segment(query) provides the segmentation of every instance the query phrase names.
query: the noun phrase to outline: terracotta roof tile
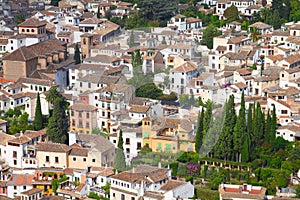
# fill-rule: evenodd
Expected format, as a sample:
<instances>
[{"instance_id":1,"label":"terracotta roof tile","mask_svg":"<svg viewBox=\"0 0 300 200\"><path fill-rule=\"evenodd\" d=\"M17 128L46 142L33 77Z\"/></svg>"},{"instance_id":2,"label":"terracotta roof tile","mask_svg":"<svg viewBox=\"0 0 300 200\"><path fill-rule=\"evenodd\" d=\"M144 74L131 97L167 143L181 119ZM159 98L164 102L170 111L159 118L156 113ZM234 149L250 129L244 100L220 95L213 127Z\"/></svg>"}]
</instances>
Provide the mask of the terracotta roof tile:
<instances>
[{"instance_id":1,"label":"terracotta roof tile","mask_svg":"<svg viewBox=\"0 0 300 200\"><path fill-rule=\"evenodd\" d=\"M50 143L39 143L37 146L37 151L52 152L66 153L70 151L71 148L68 146L64 144Z\"/></svg>"},{"instance_id":2,"label":"terracotta roof tile","mask_svg":"<svg viewBox=\"0 0 300 200\"><path fill-rule=\"evenodd\" d=\"M41 21L36 18L32 17L32 18L27 19L23 22L18 25L18 27L26 26L35 27L44 26L48 23L45 21Z\"/></svg>"}]
</instances>

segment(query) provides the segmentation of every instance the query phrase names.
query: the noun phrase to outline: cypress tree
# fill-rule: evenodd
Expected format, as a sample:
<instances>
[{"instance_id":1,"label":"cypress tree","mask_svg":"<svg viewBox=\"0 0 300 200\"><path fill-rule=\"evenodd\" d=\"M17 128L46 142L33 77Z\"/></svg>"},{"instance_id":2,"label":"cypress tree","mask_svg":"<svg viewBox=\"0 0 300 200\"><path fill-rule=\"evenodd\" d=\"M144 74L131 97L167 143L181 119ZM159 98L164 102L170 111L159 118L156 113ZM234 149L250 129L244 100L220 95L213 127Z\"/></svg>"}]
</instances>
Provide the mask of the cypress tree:
<instances>
[{"instance_id":1,"label":"cypress tree","mask_svg":"<svg viewBox=\"0 0 300 200\"><path fill-rule=\"evenodd\" d=\"M218 145L219 153L218 151L219 158L227 160L231 160L233 155L233 134L234 128L236 121L236 116L234 104L234 97L235 96L231 95L225 107L225 116L224 123L222 129L222 131L220 137L218 141Z\"/></svg>"},{"instance_id":2,"label":"cypress tree","mask_svg":"<svg viewBox=\"0 0 300 200\"><path fill-rule=\"evenodd\" d=\"M130 34L129 41L129 46L130 48L135 46L134 35L133 29Z\"/></svg>"},{"instance_id":3,"label":"cypress tree","mask_svg":"<svg viewBox=\"0 0 300 200\"><path fill-rule=\"evenodd\" d=\"M210 124L212 117L212 103L209 99L206 104L206 108L203 119L203 134L204 136L207 132L210 126Z\"/></svg>"},{"instance_id":4,"label":"cypress tree","mask_svg":"<svg viewBox=\"0 0 300 200\"><path fill-rule=\"evenodd\" d=\"M250 144L250 135L247 133L245 133L245 135L242 149L241 156L241 161L244 162L248 162L249 160L250 154L249 156Z\"/></svg>"},{"instance_id":5,"label":"cypress tree","mask_svg":"<svg viewBox=\"0 0 300 200\"><path fill-rule=\"evenodd\" d=\"M97 14L97 18L100 19L101 17L100 10L98 6Z\"/></svg>"},{"instance_id":6,"label":"cypress tree","mask_svg":"<svg viewBox=\"0 0 300 200\"><path fill-rule=\"evenodd\" d=\"M203 142L203 122L204 114L204 110L202 107L202 111L198 113L197 124L195 140L196 140L195 143L195 149L198 154L199 152Z\"/></svg>"},{"instance_id":7,"label":"cypress tree","mask_svg":"<svg viewBox=\"0 0 300 200\"><path fill-rule=\"evenodd\" d=\"M81 57L79 47L77 42L76 44L74 56L75 63L76 65L81 63Z\"/></svg>"},{"instance_id":8,"label":"cypress tree","mask_svg":"<svg viewBox=\"0 0 300 200\"><path fill-rule=\"evenodd\" d=\"M120 130L119 135L117 149L116 158L114 168L120 171L124 171L126 168L126 164L124 152L123 146L124 140L123 142L122 130Z\"/></svg>"},{"instance_id":9,"label":"cypress tree","mask_svg":"<svg viewBox=\"0 0 300 200\"><path fill-rule=\"evenodd\" d=\"M271 125L271 120L270 111L268 108L267 117L265 122L264 133L265 137L265 141L269 143L270 145L271 143L270 133L271 129L270 131Z\"/></svg>"},{"instance_id":10,"label":"cypress tree","mask_svg":"<svg viewBox=\"0 0 300 200\"><path fill-rule=\"evenodd\" d=\"M54 104L53 113L49 120L46 133L49 139L50 140L55 143L66 143L68 138L69 120L66 114L65 107L65 102L64 98L58 98L54 100Z\"/></svg>"},{"instance_id":11,"label":"cypress tree","mask_svg":"<svg viewBox=\"0 0 300 200\"><path fill-rule=\"evenodd\" d=\"M241 153L244 145L242 144L246 141L244 140L246 133L247 135L247 128L245 114L245 107L244 92L242 92L241 101L241 106L239 112L238 119L237 117L237 122L234 127L233 138L234 147L234 151L236 156L236 160L237 162L241 162Z\"/></svg>"},{"instance_id":12,"label":"cypress tree","mask_svg":"<svg viewBox=\"0 0 300 200\"><path fill-rule=\"evenodd\" d=\"M273 144L275 140L276 136L277 121L276 110L275 106L273 106L272 115L271 121L270 124L270 129L269 136L270 144Z\"/></svg>"},{"instance_id":13,"label":"cypress tree","mask_svg":"<svg viewBox=\"0 0 300 200\"><path fill-rule=\"evenodd\" d=\"M42 129L43 127L43 118L41 108L40 95L38 92L37 96L36 105L35 113L35 117L33 122L34 130L36 130L37 131Z\"/></svg>"},{"instance_id":14,"label":"cypress tree","mask_svg":"<svg viewBox=\"0 0 300 200\"><path fill-rule=\"evenodd\" d=\"M253 137L252 142L253 148L259 147L262 143L263 141L264 123L264 119L263 114L261 110L260 103L257 103L256 108L254 113L255 113L253 120Z\"/></svg>"}]
</instances>

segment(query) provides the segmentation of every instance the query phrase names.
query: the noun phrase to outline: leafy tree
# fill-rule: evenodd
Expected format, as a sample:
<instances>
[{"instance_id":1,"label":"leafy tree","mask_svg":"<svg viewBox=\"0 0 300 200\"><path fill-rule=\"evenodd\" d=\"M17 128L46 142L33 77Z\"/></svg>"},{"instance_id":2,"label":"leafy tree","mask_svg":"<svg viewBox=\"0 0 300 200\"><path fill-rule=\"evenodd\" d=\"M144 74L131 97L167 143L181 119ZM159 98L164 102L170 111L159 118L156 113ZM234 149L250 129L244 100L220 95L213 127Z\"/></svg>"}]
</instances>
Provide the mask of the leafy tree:
<instances>
[{"instance_id":1,"label":"leafy tree","mask_svg":"<svg viewBox=\"0 0 300 200\"><path fill-rule=\"evenodd\" d=\"M296 190L296 198L300 198L300 185L297 185Z\"/></svg>"},{"instance_id":2,"label":"leafy tree","mask_svg":"<svg viewBox=\"0 0 300 200\"><path fill-rule=\"evenodd\" d=\"M60 0L51 0L50 4L53 6L58 6L58 4Z\"/></svg>"},{"instance_id":3,"label":"leafy tree","mask_svg":"<svg viewBox=\"0 0 300 200\"><path fill-rule=\"evenodd\" d=\"M38 92L37 97L36 106L35 113L35 117L33 122L33 126L35 130L41 130L43 127L43 117L41 109L40 95Z\"/></svg>"},{"instance_id":4,"label":"leafy tree","mask_svg":"<svg viewBox=\"0 0 300 200\"><path fill-rule=\"evenodd\" d=\"M166 20L170 19L173 15L174 16L177 10L177 5L176 1L162 0L140 0L138 3L139 12L142 18L143 17L151 21L157 21L161 23L161 25L166 24Z\"/></svg>"},{"instance_id":5,"label":"leafy tree","mask_svg":"<svg viewBox=\"0 0 300 200\"><path fill-rule=\"evenodd\" d=\"M154 83L149 83L147 84L146 84L136 89L136 96L139 97L149 98L153 99L157 99L161 96L163 95L163 91L157 87Z\"/></svg>"},{"instance_id":6,"label":"leafy tree","mask_svg":"<svg viewBox=\"0 0 300 200\"><path fill-rule=\"evenodd\" d=\"M133 9L135 10L131 10L130 13L129 17L126 19L125 24L125 28L127 29L131 29L138 28L147 27L149 22L146 18L142 17L140 13L137 9Z\"/></svg>"},{"instance_id":7,"label":"leafy tree","mask_svg":"<svg viewBox=\"0 0 300 200\"><path fill-rule=\"evenodd\" d=\"M202 43L202 44L206 45L209 49L212 49L213 47L213 38L218 36L222 34L221 33L214 25L210 25L206 27L203 32Z\"/></svg>"},{"instance_id":8,"label":"leafy tree","mask_svg":"<svg viewBox=\"0 0 300 200\"><path fill-rule=\"evenodd\" d=\"M74 56L75 63L76 65L81 63L81 57L79 47L77 42L76 44Z\"/></svg>"},{"instance_id":9,"label":"leafy tree","mask_svg":"<svg viewBox=\"0 0 300 200\"><path fill-rule=\"evenodd\" d=\"M54 101L54 106L53 113L49 120L46 133L50 141L57 143L66 143L67 141L68 132L69 126L69 120L66 114L65 107L65 102L64 98L56 98Z\"/></svg>"},{"instance_id":10,"label":"leafy tree","mask_svg":"<svg viewBox=\"0 0 300 200\"><path fill-rule=\"evenodd\" d=\"M237 122L234 127L233 137L234 149L236 157L236 161L239 162L241 162L241 155L243 148L245 154L246 149L244 149L244 144L247 132L246 120L245 115L245 104L244 95L244 91L242 92L241 101L241 106L239 112L238 119L237 117ZM247 140L246 142L248 142Z\"/></svg>"},{"instance_id":11,"label":"leafy tree","mask_svg":"<svg viewBox=\"0 0 300 200\"><path fill-rule=\"evenodd\" d=\"M28 120L29 116L28 113L24 112L26 113L24 113L18 117L11 120L9 126L9 133L12 134L20 132L20 131L25 132L25 131L30 129L29 127Z\"/></svg>"},{"instance_id":12,"label":"leafy tree","mask_svg":"<svg viewBox=\"0 0 300 200\"><path fill-rule=\"evenodd\" d=\"M20 13L21 14L17 14L14 19L15 24L17 25L25 21L25 19L24 15Z\"/></svg>"},{"instance_id":13,"label":"leafy tree","mask_svg":"<svg viewBox=\"0 0 300 200\"><path fill-rule=\"evenodd\" d=\"M239 17L238 10L236 6L232 5L231 6L227 8L224 12L224 15L228 22L231 22L238 19Z\"/></svg>"},{"instance_id":14,"label":"leafy tree","mask_svg":"<svg viewBox=\"0 0 300 200\"><path fill-rule=\"evenodd\" d=\"M105 132L100 130L99 128L96 128L92 130L92 134L100 135L108 139L108 136L106 132L105 134Z\"/></svg>"},{"instance_id":15,"label":"leafy tree","mask_svg":"<svg viewBox=\"0 0 300 200\"><path fill-rule=\"evenodd\" d=\"M145 145L146 146L143 146L139 152L141 154L145 154L153 152L152 151L152 149Z\"/></svg>"},{"instance_id":16,"label":"leafy tree","mask_svg":"<svg viewBox=\"0 0 300 200\"><path fill-rule=\"evenodd\" d=\"M172 92L169 94L164 94L157 99L161 100L172 101L176 101L177 100L177 96L176 93Z\"/></svg>"},{"instance_id":17,"label":"leafy tree","mask_svg":"<svg viewBox=\"0 0 300 200\"><path fill-rule=\"evenodd\" d=\"M123 146L124 140L123 142L122 130L120 130L119 134L117 150L115 163L114 168L120 171L124 171L126 169L126 165L124 151Z\"/></svg>"},{"instance_id":18,"label":"leafy tree","mask_svg":"<svg viewBox=\"0 0 300 200\"><path fill-rule=\"evenodd\" d=\"M202 145L203 135L203 124L204 114L204 110L202 107L202 111L198 113L197 124L196 130L195 143L195 151L198 152L199 152Z\"/></svg>"}]
</instances>

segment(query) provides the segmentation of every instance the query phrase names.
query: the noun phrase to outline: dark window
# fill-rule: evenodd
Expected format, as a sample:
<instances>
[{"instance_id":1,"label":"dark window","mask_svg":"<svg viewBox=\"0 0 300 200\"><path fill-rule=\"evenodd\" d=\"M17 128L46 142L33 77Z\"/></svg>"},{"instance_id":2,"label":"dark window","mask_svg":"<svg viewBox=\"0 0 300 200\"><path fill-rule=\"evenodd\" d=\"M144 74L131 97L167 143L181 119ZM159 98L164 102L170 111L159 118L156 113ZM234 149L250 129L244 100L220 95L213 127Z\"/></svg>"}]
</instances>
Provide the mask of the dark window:
<instances>
[{"instance_id":1,"label":"dark window","mask_svg":"<svg viewBox=\"0 0 300 200\"><path fill-rule=\"evenodd\" d=\"M59 158L57 157L55 157L55 163L59 163Z\"/></svg>"},{"instance_id":2,"label":"dark window","mask_svg":"<svg viewBox=\"0 0 300 200\"><path fill-rule=\"evenodd\" d=\"M49 156L46 156L46 162L49 162L50 161Z\"/></svg>"}]
</instances>

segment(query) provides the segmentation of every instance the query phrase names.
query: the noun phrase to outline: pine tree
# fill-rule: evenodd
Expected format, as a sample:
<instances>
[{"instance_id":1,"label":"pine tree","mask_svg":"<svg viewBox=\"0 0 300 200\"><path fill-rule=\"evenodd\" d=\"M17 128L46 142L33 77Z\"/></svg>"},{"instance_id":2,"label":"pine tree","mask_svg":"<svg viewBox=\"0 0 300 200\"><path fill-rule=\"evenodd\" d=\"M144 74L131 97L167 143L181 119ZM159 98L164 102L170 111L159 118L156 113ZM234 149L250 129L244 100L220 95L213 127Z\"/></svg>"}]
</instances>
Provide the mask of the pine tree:
<instances>
[{"instance_id":1,"label":"pine tree","mask_svg":"<svg viewBox=\"0 0 300 200\"><path fill-rule=\"evenodd\" d=\"M81 63L81 57L79 47L77 42L76 44L74 56L75 63L76 65Z\"/></svg>"},{"instance_id":2,"label":"pine tree","mask_svg":"<svg viewBox=\"0 0 300 200\"><path fill-rule=\"evenodd\" d=\"M195 144L195 149L198 154L199 152L203 142L203 120L204 114L204 110L202 107L202 111L198 113L197 123L196 132L195 141L196 139Z\"/></svg>"},{"instance_id":3,"label":"pine tree","mask_svg":"<svg viewBox=\"0 0 300 200\"><path fill-rule=\"evenodd\" d=\"M49 120L46 133L49 139L50 140L55 143L67 143L68 135L69 124L69 120L66 114L65 107L65 102L64 98L58 98L54 100L54 106L53 113Z\"/></svg>"},{"instance_id":4,"label":"pine tree","mask_svg":"<svg viewBox=\"0 0 300 200\"><path fill-rule=\"evenodd\" d=\"M33 123L34 130L36 130L37 131L42 129L43 127L43 118L41 108L40 95L38 92L37 96L36 105L35 113L35 117Z\"/></svg>"},{"instance_id":5,"label":"pine tree","mask_svg":"<svg viewBox=\"0 0 300 200\"><path fill-rule=\"evenodd\" d=\"M241 162L241 156L242 150L244 145L242 144L246 141L244 139L247 133L247 128L245 114L245 104L244 95L244 91L242 92L241 101L241 106L239 112L238 119L237 117L237 122L235 125L233 134L234 150L236 156L236 160L237 162Z\"/></svg>"},{"instance_id":6,"label":"pine tree","mask_svg":"<svg viewBox=\"0 0 300 200\"><path fill-rule=\"evenodd\" d=\"M116 158L114 168L118 170L119 171L124 171L126 168L126 164L124 152L123 146L124 140L123 142L122 130L120 130L119 135L117 149Z\"/></svg>"}]
</instances>

